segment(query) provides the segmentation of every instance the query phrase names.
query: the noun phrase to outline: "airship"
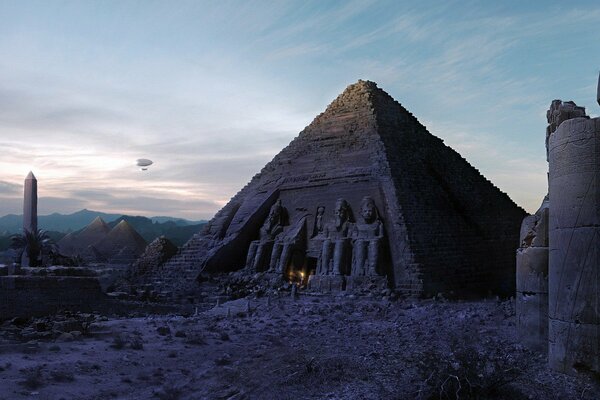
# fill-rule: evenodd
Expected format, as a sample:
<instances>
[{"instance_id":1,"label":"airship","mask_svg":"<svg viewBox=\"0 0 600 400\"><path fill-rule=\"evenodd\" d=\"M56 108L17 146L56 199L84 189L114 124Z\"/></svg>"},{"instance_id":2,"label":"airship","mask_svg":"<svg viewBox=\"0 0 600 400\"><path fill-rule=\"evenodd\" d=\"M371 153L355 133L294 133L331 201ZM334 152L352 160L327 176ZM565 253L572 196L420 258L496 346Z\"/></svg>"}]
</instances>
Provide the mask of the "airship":
<instances>
[{"instance_id":1,"label":"airship","mask_svg":"<svg viewBox=\"0 0 600 400\"><path fill-rule=\"evenodd\" d=\"M147 167L153 164L153 161L152 161L148 159L138 159L136 165L143 168L141 168L142 171L146 171L148 169Z\"/></svg>"}]
</instances>

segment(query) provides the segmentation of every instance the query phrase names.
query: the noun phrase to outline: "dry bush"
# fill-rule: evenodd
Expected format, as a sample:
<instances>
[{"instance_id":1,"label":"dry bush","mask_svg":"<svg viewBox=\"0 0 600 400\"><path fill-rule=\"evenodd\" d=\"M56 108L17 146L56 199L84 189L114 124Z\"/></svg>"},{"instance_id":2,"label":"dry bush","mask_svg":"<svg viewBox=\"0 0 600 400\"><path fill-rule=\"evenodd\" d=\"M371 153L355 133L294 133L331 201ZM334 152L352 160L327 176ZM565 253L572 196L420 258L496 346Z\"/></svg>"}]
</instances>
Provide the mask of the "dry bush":
<instances>
[{"instance_id":1,"label":"dry bush","mask_svg":"<svg viewBox=\"0 0 600 400\"><path fill-rule=\"evenodd\" d=\"M43 387L45 384L43 377L41 365L36 367L23 370L20 371L23 372L24 380L18 383L28 389L33 390Z\"/></svg>"},{"instance_id":2,"label":"dry bush","mask_svg":"<svg viewBox=\"0 0 600 400\"><path fill-rule=\"evenodd\" d=\"M417 363L417 369L421 382L415 398L431 400L453 400L462 399L473 400L509 398L513 400L528 398L514 388L506 386L518 378L529 368L529 362L525 354L511 352L507 343L487 341L483 343L477 343L477 332L458 326L447 340L451 351L445 351L437 347L430 348L422 353L420 359Z\"/></svg>"},{"instance_id":3,"label":"dry bush","mask_svg":"<svg viewBox=\"0 0 600 400\"><path fill-rule=\"evenodd\" d=\"M345 356L337 356L324 358L301 356L291 368L292 372L283 378L282 384L286 386L291 384L304 385L308 383L311 385L321 385L361 380L366 382L371 378L370 371L368 367L356 361L353 357Z\"/></svg>"}]
</instances>

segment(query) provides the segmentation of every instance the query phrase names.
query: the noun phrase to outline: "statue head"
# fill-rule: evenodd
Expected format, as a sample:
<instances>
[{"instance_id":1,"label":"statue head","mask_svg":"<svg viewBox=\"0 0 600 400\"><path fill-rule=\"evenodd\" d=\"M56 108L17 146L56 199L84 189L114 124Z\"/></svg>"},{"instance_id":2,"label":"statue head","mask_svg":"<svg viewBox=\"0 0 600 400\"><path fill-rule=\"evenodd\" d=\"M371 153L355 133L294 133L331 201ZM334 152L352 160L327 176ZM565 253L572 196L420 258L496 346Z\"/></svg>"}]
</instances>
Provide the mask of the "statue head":
<instances>
[{"instance_id":1,"label":"statue head","mask_svg":"<svg viewBox=\"0 0 600 400\"><path fill-rule=\"evenodd\" d=\"M349 205L345 199L339 198L336 203L334 211L335 219L335 227L340 228L349 218Z\"/></svg>"},{"instance_id":2,"label":"statue head","mask_svg":"<svg viewBox=\"0 0 600 400\"><path fill-rule=\"evenodd\" d=\"M366 196L362 199L361 206L361 215L364 220L367 224L373 223L375 221L379 219L378 212L374 201L370 196Z\"/></svg>"},{"instance_id":3,"label":"statue head","mask_svg":"<svg viewBox=\"0 0 600 400\"><path fill-rule=\"evenodd\" d=\"M283 207L282 207L280 198L275 203L271 208L268 216L266 220L264 225L269 231L278 224L281 224L282 214Z\"/></svg>"},{"instance_id":4,"label":"statue head","mask_svg":"<svg viewBox=\"0 0 600 400\"><path fill-rule=\"evenodd\" d=\"M317 216L323 216L325 209L325 207L323 206L318 206L317 209Z\"/></svg>"}]
</instances>

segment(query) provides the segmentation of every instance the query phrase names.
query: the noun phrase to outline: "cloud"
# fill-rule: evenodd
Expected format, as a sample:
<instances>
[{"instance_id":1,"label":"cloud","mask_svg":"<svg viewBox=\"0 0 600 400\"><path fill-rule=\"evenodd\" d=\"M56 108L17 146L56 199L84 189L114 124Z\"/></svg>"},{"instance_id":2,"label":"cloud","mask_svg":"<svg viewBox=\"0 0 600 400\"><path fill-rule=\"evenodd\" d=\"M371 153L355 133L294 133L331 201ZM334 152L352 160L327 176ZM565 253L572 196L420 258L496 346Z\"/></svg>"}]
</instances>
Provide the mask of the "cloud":
<instances>
[{"instance_id":1,"label":"cloud","mask_svg":"<svg viewBox=\"0 0 600 400\"><path fill-rule=\"evenodd\" d=\"M20 212L20 190L26 172L33 169L40 181L41 206L49 211L73 211L77 208L121 209L145 215L168 214L196 219L210 217L321 111L344 87L360 78L372 79L413 113L436 135L440 137L531 212L545 193L544 111L554 97L585 99L594 88L583 77L583 60L595 65L600 60L591 49L600 39L588 26L600 16L600 8L559 5L539 9L459 3L414 5L393 1L307 2L299 6L290 2L250 3L225 2L210 4L183 3L176 6L154 4L143 9L127 3L98 15L93 7L81 2L59 10L43 5L30 14L14 6L9 20L0 13L0 166L0 212ZM136 158L150 158L156 163L144 174L134 166Z\"/></svg>"},{"instance_id":2,"label":"cloud","mask_svg":"<svg viewBox=\"0 0 600 400\"><path fill-rule=\"evenodd\" d=\"M9 182L4 181L0 181L0 195L16 195L20 194L22 190L22 186Z\"/></svg>"}]
</instances>

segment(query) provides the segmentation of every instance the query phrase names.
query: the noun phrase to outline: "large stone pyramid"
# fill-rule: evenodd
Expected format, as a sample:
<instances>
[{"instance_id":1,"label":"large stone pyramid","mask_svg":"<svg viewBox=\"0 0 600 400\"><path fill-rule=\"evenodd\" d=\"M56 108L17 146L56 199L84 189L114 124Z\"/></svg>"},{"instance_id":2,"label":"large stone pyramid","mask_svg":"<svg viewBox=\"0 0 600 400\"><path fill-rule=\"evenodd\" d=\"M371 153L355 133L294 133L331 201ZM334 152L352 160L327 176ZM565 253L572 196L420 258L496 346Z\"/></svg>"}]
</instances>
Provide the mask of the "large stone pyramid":
<instances>
[{"instance_id":1,"label":"large stone pyramid","mask_svg":"<svg viewBox=\"0 0 600 400\"><path fill-rule=\"evenodd\" d=\"M72 232L63 237L58 243L61 252L66 255L76 255L85 253L88 247L102 240L108 235L110 228L101 217L96 217L92 222L81 230L80 231Z\"/></svg>"},{"instance_id":2,"label":"large stone pyramid","mask_svg":"<svg viewBox=\"0 0 600 400\"><path fill-rule=\"evenodd\" d=\"M230 271L243 268L289 274L300 268L304 274L334 275L339 282L339 276L386 276L388 284L408 295L424 296L453 292L458 295L514 292L515 254L518 245L520 224L526 213L474 168L459 154L430 133L415 117L373 82L359 81L350 86L222 208L200 233L194 236L159 272L157 277L165 290L177 290L193 281L199 272ZM347 215L347 220L334 223L334 212ZM351 279L338 288L352 284Z\"/></svg>"}]
</instances>

